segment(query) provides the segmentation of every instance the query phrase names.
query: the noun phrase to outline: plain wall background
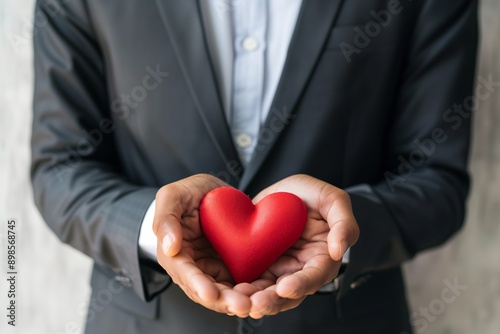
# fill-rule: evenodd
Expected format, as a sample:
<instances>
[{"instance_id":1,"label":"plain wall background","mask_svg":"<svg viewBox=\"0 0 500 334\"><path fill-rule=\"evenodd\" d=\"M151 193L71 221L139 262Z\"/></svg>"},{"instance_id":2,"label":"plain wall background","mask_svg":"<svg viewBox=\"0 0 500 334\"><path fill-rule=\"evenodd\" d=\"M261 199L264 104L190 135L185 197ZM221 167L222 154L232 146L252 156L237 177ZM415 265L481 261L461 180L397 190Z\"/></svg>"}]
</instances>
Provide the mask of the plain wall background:
<instances>
[{"instance_id":1,"label":"plain wall background","mask_svg":"<svg viewBox=\"0 0 500 334\"><path fill-rule=\"evenodd\" d=\"M0 194L0 269L0 311L7 307L6 262L6 224L8 219L16 218L18 226L18 269L17 327L6 326L5 310L0 312L0 333L82 333L90 289L88 284L91 260L57 240L42 220L33 203L29 179L29 145L31 122L32 81L33 77L31 40L33 0L12 1L0 0ZM421 255L405 267L409 295L417 333L500 334L500 131L500 115L497 110L500 105L500 86L493 88L490 96L479 104L474 117L474 136L470 167L474 179L466 226L461 233L443 247ZM483 0L481 6L482 38L477 75L486 79L490 76L494 82L500 82L500 0ZM445 303L441 296L442 290L455 281L466 287L451 303Z\"/></svg>"}]
</instances>

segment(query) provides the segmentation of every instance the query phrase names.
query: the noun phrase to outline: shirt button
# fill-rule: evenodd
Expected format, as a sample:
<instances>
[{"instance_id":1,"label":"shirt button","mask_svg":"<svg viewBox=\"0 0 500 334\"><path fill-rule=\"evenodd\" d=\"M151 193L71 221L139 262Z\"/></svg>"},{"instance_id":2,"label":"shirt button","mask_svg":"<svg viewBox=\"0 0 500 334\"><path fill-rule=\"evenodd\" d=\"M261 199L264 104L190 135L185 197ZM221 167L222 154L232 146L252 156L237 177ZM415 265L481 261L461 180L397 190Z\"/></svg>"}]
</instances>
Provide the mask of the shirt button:
<instances>
[{"instance_id":1,"label":"shirt button","mask_svg":"<svg viewBox=\"0 0 500 334\"><path fill-rule=\"evenodd\" d=\"M245 51L252 51L256 50L259 46L259 44L257 40L255 38L251 37L247 37L243 40L242 45Z\"/></svg>"},{"instance_id":2,"label":"shirt button","mask_svg":"<svg viewBox=\"0 0 500 334\"><path fill-rule=\"evenodd\" d=\"M240 133L242 134L237 135L236 139L236 143L239 148L244 149L248 148L251 146L252 142L253 141L251 136L249 134L245 133Z\"/></svg>"}]
</instances>

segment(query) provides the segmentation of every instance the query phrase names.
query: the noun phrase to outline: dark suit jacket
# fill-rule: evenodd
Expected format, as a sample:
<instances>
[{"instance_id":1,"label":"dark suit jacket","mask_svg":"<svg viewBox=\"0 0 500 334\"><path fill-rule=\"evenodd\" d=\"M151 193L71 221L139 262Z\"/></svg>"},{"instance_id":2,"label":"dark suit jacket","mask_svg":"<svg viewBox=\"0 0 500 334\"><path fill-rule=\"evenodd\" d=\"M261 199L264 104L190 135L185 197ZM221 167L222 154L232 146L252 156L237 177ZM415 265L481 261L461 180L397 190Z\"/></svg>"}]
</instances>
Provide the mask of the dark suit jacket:
<instances>
[{"instance_id":1,"label":"dark suit jacket","mask_svg":"<svg viewBox=\"0 0 500 334\"><path fill-rule=\"evenodd\" d=\"M466 167L469 144L469 113L475 63L477 34L476 1L458 0L387 1L383 0L304 0L269 117L263 127L255 157L246 169L241 167L225 119L196 0L106 0L40 0L36 7L36 18L46 23L34 34L35 58L35 83L32 149L32 178L36 203L45 219L60 239L95 259L92 283L94 300L89 309L87 333L306 333L398 333L411 332L399 265L419 251L444 243L462 225L469 180ZM306 173L349 191L362 235L353 250L340 292L333 294L309 296L299 308L261 321L239 320L205 310L187 299L158 265L140 257L137 244L140 226L144 214L160 186L197 173L212 173L252 196L268 185L294 173ZM231 2L221 1L221 10L231 10ZM455 106L466 105L461 112Z\"/></svg>"}]
</instances>

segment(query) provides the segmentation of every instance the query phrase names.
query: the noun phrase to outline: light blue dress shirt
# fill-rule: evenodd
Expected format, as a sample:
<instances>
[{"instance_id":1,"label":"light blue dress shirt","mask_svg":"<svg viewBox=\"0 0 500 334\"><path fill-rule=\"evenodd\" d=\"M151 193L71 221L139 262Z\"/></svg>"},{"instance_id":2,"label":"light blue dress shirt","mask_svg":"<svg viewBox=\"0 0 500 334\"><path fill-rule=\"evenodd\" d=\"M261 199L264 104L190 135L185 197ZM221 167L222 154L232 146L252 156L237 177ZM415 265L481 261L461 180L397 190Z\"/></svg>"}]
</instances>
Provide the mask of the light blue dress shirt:
<instances>
[{"instance_id":1,"label":"light blue dress shirt","mask_svg":"<svg viewBox=\"0 0 500 334\"><path fill-rule=\"evenodd\" d=\"M256 1L238 0L205 0L200 2L201 10L210 53L229 126L242 163L246 165L251 159L258 139L260 128L267 116L279 81L302 2L302 0L260 0Z\"/></svg>"}]
</instances>

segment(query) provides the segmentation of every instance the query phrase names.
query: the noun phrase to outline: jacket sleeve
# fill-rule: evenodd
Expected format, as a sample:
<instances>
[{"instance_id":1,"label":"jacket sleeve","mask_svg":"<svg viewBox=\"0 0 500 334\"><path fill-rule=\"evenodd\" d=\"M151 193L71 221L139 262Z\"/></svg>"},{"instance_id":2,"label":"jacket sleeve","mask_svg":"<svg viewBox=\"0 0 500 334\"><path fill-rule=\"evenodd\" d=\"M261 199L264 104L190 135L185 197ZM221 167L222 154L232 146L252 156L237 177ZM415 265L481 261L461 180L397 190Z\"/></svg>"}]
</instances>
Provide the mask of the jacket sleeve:
<instances>
[{"instance_id":1,"label":"jacket sleeve","mask_svg":"<svg viewBox=\"0 0 500 334\"><path fill-rule=\"evenodd\" d=\"M114 146L114 128L111 120L103 60L87 14L84 1L49 1L39 0L36 5L36 19L45 24L34 32L34 52L35 82L33 107L32 152L31 175L35 202L47 224L61 240L91 257L99 265L108 268L126 280L143 300L148 300L167 286L169 279L166 274L161 274L153 264L140 260L138 252L138 238L142 219L149 205L155 197L157 189L133 184L121 173L119 159Z\"/></svg>"},{"instance_id":2,"label":"jacket sleeve","mask_svg":"<svg viewBox=\"0 0 500 334\"><path fill-rule=\"evenodd\" d=\"M473 94L477 41L477 4L475 0L456 0L437 1L427 0L420 3L420 12L415 24L398 90L390 123L387 129L383 172L379 183L359 185L348 189L361 233L359 241L352 249L343 287L344 293L352 282L371 271L397 266L418 252L441 244L461 228L465 214L465 203L469 188L469 176L467 170L472 105L479 100Z\"/></svg>"}]
</instances>

